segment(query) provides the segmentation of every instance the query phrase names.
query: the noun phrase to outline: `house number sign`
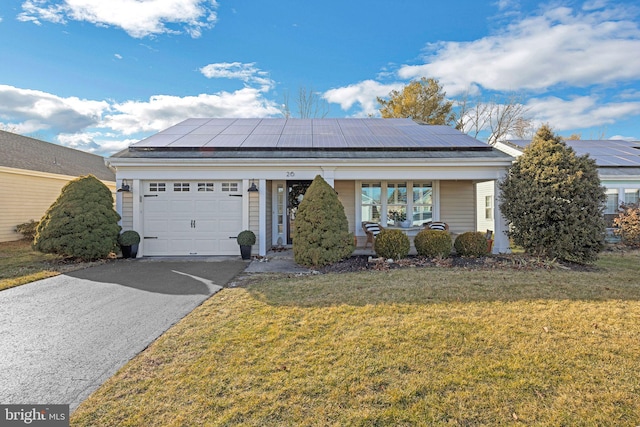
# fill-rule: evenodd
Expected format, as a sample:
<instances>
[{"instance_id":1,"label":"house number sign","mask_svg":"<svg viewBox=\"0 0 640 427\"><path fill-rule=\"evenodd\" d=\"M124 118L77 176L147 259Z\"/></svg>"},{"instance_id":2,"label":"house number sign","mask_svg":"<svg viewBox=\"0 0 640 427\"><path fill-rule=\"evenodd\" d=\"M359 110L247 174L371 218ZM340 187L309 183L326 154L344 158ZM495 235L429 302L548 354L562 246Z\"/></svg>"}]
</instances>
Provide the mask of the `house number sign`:
<instances>
[{"instance_id":1,"label":"house number sign","mask_svg":"<svg viewBox=\"0 0 640 427\"><path fill-rule=\"evenodd\" d=\"M287 171L286 173L286 177L295 177L295 172L291 171Z\"/></svg>"}]
</instances>

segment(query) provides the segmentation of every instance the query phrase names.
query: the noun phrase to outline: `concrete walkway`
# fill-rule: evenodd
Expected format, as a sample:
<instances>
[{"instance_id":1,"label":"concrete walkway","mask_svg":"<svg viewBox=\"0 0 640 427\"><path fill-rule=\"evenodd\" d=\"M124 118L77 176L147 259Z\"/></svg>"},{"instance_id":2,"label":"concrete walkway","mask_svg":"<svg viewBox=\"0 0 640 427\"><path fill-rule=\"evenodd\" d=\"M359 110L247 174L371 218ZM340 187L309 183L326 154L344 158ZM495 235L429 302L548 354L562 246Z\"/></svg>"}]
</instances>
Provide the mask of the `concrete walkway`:
<instances>
[{"instance_id":1,"label":"concrete walkway","mask_svg":"<svg viewBox=\"0 0 640 427\"><path fill-rule=\"evenodd\" d=\"M71 412L107 379L129 360L143 350L170 327L211 296L246 267L247 263L237 259L213 258L194 261L121 260L35 282L0 292L0 404L70 404Z\"/></svg>"}]
</instances>

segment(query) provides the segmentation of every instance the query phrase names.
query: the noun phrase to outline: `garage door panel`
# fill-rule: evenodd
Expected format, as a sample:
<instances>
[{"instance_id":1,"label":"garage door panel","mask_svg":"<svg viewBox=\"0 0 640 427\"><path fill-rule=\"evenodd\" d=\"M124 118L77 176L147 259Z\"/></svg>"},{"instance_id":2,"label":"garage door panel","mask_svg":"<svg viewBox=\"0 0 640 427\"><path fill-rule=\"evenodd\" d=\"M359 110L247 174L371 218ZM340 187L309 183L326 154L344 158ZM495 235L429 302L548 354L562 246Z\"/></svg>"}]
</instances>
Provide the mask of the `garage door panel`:
<instances>
[{"instance_id":1,"label":"garage door panel","mask_svg":"<svg viewBox=\"0 0 640 427\"><path fill-rule=\"evenodd\" d=\"M185 181L180 181L180 186L172 181L165 181L167 191L154 193L148 190L147 194L154 197L143 197L144 231L146 237L154 237L154 239L145 239L144 254L154 256L169 255L238 255L239 251L235 238L242 228L242 197L230 197L230 192L220 191L223 183L215 181L213 187L215 191L173 191L177 188L185 188ZM192 181L190 187L199 189L198 182ZM151 189L148 184L145 189Z\"/></svg>"}]
</instances>

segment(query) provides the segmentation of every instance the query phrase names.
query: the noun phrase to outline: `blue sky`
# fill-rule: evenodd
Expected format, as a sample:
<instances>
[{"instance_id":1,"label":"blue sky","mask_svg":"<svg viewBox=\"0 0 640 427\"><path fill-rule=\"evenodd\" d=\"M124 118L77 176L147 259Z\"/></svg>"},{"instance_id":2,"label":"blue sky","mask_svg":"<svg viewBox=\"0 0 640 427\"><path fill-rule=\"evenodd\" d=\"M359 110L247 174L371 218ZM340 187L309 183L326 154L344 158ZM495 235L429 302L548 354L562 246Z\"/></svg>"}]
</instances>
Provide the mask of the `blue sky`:
<instances>
[{"instance_id":1,"label":"blue sky","mask_svg":"<svg viewBox=\"0 0 640 427\"><path fill-rule=\"evenodd\" d=\"M0 34L2 58L0 65L0 128L106 156L189 117L282 117L282 105L287 93L294 118L299 88L313 91L328 105L328 117L362 117L379 114L376 98L423 76L438 79L452 101L467 93L472 99L516 94L535 124L548 123L561 135L580 133L583 138L619 138L640 140L640 5L635 1L602 0L538 2L517 0L436 2L420 0L319 1L211 0L2 0L0 7Z\"/></svg>"}]
</instances>

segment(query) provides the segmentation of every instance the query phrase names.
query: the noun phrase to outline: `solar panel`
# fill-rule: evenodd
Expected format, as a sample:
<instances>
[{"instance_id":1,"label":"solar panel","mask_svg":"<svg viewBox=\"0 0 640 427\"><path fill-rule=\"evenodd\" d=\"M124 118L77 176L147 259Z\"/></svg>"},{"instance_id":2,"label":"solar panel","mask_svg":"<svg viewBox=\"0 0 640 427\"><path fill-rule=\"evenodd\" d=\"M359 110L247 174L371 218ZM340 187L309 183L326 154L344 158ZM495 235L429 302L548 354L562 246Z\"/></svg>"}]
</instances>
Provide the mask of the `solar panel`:
<instances>
[{"instance_id":1,"label":"solar panel","mask_svg":"<svg viewBox=\"0 0 640 427\"><path fill-rule=\"evenodd\" d=\"M262 119L251 118L245 119L215 119L193 118L184 121L153 136L134 144L132 148L151 148L159 150L163 148L230 148L243 149L252 147L300 149L316 148L327 149L474 149L481 148L491 150L486 144L447 126L433 126L417 124L410 119L383 119L377 118L355 119L274 119L270 118Z\"/></svg>"},{"instance_id":2,"label":"solar panel","mask_svg":"<svg viewBox=\"0 0 640 427\"><path fill-rule=\"evenodd\" d=\"M624 167L636 167L640 166L640 143L632 141L618 140L566 140L566 144L574 150L576 154L580 156L588 154L590 158L594 159L598 166L613 167L613 166ZM527 140L508 141L522 150L532 141Z\"/></svg>"}]
</instances>

